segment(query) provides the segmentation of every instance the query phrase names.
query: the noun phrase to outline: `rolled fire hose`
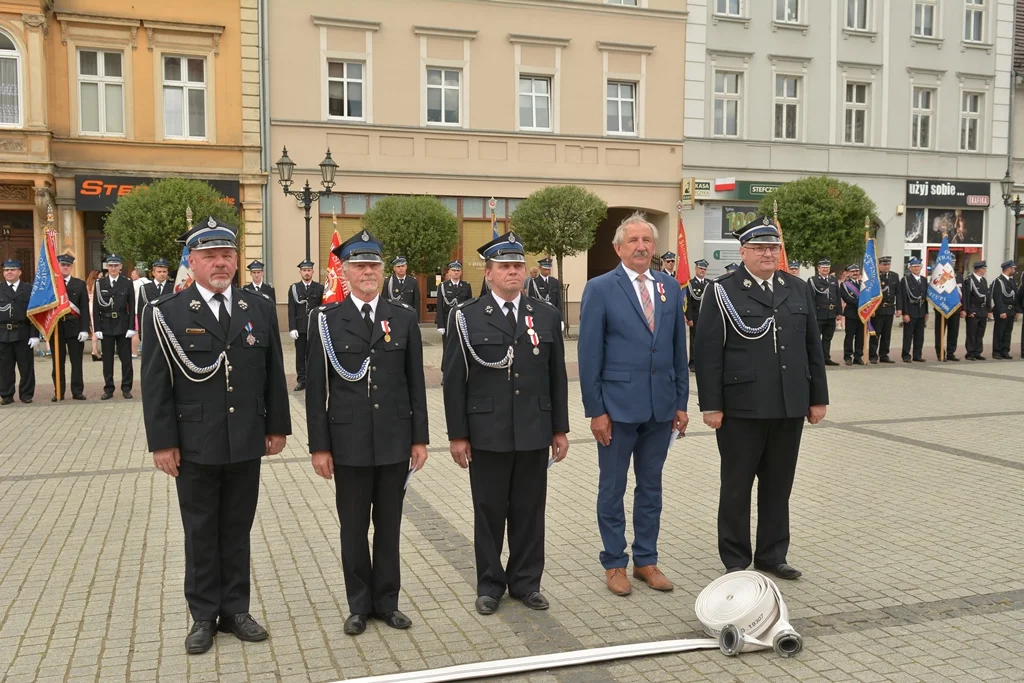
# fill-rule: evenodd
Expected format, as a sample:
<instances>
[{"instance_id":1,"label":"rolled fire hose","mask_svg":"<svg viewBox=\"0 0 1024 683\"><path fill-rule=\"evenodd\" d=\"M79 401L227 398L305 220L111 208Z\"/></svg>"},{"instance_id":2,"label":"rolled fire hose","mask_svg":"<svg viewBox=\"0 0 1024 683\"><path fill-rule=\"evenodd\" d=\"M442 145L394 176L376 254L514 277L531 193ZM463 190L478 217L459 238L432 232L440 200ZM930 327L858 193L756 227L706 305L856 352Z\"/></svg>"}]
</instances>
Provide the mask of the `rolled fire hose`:
<instances>
[{"instance_id":1,"label":"rolled fire hose","mask_svg":"<svg viewBox=\"0 0 1024 683\"><path fill-rule=\"evenodd\" d=\"M788 611L777 586L772 580L757 572L741 571L722 576L703 589L696 601L695 612L709 638L672 640L595 648L570 652L531 656L453 666L428 670L349 679L343 683L437 683L476 679L589 664L613 660L718 648L727 656L735 656L742 652L771 649L783 657L795 657L803 648L802 638L788 622Z\"/></svg>"}]
</instances>

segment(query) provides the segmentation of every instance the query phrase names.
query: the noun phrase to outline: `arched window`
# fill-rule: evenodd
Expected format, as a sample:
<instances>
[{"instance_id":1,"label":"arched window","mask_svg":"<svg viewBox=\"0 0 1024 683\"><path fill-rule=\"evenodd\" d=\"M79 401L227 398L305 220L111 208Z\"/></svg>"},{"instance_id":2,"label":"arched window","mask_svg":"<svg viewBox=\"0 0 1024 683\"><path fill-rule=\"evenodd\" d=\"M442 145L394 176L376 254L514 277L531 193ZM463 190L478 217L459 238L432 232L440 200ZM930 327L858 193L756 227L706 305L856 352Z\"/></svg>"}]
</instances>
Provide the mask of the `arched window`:
<instances>
[{"instance_id":1,"label":"arched window","mask_svg":"<svg viewBox=\"0 0 1024 683\"><path fill-rule=\"evenodd\" d=\"M0 125L11 126L21 125L20 96L20 55L16 46L11 37L4 32L0 30Z\"/></svg>"}]
</instances>

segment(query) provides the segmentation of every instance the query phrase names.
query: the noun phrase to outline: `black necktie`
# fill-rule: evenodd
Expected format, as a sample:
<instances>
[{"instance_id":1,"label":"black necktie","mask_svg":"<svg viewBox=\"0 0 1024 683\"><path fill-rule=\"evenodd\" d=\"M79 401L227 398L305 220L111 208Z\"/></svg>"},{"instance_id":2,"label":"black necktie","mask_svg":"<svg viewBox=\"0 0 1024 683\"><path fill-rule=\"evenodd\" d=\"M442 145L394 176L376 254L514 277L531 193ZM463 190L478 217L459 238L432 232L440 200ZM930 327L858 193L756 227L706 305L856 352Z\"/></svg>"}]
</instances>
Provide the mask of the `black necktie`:
<instances>
[{"instance_id":1,"label":"black necktie","mask_svg":"<svg viewBox=\"0 0 1024 683\"><path fill-rule=\"evenodd\" d=\"M771 295L772 292L769 285L767 281L764 281L762 284L763 290L770 295Z\"/></svg>"},{"instance_id":2,"label":"black necktie","mask_svg":"<svg viewBox=\"0 0 1024 683\"><path fill-rule=\"evenodd\" d=\"M361 309L363 314L363 317L367 327L367 330L372 334L373 329L372 310L371 306L367 303L364 303Z\"/></svg>"},{"instance_id":3,"label":"black necktie","mask_svg":"<svg viewBox=\"0 0 1024 683\"><path fill-rule=\"evenodd\" d=\"M159 283L157 284L158 296L162 295L162 293L163 283Z\"/></svg>"},{"instance_id":4,"label":"black necktie","mask_svg":"<svg viewBox=\"0 0 1024 683\"><path fill-rule=\"evenodd\" d=\"M213 299L217 300L220 304L218 315L218 320L226 337L228 335L230 326L230 315L227 309L226 301L224 295L220 293L215 293Z\"/></svg>"},{"instance_id":5,"label":"black necktie","mask_svg":"<svg viewBox=\"0 0 1024 683\"><path fill-rule=\"evenodd\" d=\"M517 322L515 314L514 307L512 302L507 302L503 305L506 310L506 317L514 333L517 326Z\"/></svg>"}]
</instances>

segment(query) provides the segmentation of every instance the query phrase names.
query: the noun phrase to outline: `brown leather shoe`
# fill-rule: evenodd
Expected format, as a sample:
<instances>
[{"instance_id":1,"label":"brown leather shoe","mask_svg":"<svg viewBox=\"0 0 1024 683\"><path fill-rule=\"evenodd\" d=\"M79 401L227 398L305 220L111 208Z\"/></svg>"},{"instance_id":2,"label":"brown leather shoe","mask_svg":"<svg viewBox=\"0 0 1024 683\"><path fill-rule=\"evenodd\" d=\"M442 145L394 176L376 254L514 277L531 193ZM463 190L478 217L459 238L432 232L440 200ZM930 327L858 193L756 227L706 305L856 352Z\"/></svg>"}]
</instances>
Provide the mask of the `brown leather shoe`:
<instances>
[{"instance_id":1,"label":"brown leather shoe","mask_svg":"<svg viewBox=\"0 0 1024 683\"><path fill-rule=\"evenodd\" d=\"M649 587L655 590L668 592L673 590L674 586L657 567L655 564L643 567L634 567L633 576L646 582Z\"/></svg>"},{"instance_id":2,"label":"brown leather shoe","mask_svg":"<svg viewBox=\"0 0 1024 683\"><path fill-rule=\"evenodd\" d=\"M613 593L620 596L630 595L631 591L631 585L626 573L625 568L615 568L606 570L606 576L608 589Z\"/></svg>"}]
</instances>

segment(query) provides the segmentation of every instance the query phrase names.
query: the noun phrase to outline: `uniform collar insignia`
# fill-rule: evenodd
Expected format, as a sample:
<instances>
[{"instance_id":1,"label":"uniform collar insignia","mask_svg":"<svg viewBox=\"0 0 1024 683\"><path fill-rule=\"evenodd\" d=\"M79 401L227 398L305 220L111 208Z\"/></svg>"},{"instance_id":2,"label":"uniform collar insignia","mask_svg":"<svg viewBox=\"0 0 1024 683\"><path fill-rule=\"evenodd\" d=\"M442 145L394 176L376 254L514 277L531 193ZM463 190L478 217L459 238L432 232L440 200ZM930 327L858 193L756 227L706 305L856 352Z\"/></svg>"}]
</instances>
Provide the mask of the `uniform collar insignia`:
<instances>
[{"instance_id":1,"label":"uniform collar insignia","mask_svg":"<svg viewBox=\"0 0 1024 683\"><path fill-rule=\"evenodd\" d=\"M490 315L492 314L494 309L491 305L487 305L485 308L485 314Z\"/></svg>"},{"instance_id":2,"label":"uniform collar insignia","mask_svg":"<svg viewBox=\"0 0 1024 683\"><path fill-rule=\"evenodd\" d=\"M189 305L192 310L195 311L199 311L201 308L201 302L197 300L191 300Z\"/></svg>"},{"instance_id":3,"label":"uniform collar insignia","mask_svg":"<svg viewBox=\"0 0 1024 683\"><path fill-rule=\"evenodd\" d=\"M785 283L783 279L780 275L777 280L778 284L785 286Z\"/></svg>"},{"instance_id":4,"label":"uniform collar insignia","mask_svg":"<svg viewBox=\"0 0 1024 683\"><path fill-rule=\"evenodd\" d=\"M247 310L248 306L247 302L243 299L239 298L238 303L239 308L242 310Z\"/></svg>"},{"instance_id":5,"label":"uniform collar insignia","mask_svg":"<svg viewBox=\"0 0 1024 683\"><path fill-rule=\"evenodd\" d=\"M526 310L530 312L534 311L533 310L533 307L529 304L526 304Z\"/></svg>"},{"instance_id":6,"label":"uniform collar insignia","mask_svg":"<svg viewBox=\"0 0 1024 683\"><path fill-rule=\"evenodd\" d=\"M743 282L744 289L745 288L749 288L753 285L752 284L751 280L747 279L746 278Z\"/></svg>"}]
</instances>

